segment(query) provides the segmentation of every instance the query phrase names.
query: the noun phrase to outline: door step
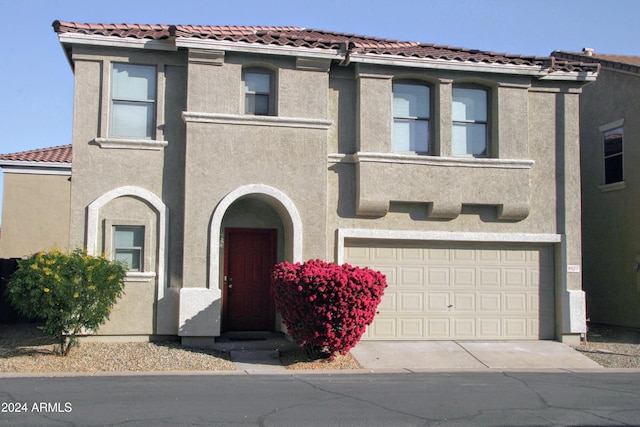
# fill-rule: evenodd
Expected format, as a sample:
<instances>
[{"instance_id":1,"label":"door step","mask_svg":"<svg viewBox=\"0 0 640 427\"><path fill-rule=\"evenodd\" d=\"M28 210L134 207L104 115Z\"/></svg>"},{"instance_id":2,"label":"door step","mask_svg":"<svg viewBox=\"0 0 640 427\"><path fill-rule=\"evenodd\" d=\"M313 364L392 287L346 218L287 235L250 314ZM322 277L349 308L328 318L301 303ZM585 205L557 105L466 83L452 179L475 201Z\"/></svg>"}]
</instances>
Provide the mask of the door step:
<instances>
[{"instance_id":1,"label":"door step","mask_svg":"<svg viewBox=\"0 0 640 427\"><path fill-rule=\"evenodd\" d=\"M272 332L228 332L216 338L214 349L222 351L257 350L273 350L278 351L295 348L297 345L282 333Z\"/></svg>"}]
</instances>

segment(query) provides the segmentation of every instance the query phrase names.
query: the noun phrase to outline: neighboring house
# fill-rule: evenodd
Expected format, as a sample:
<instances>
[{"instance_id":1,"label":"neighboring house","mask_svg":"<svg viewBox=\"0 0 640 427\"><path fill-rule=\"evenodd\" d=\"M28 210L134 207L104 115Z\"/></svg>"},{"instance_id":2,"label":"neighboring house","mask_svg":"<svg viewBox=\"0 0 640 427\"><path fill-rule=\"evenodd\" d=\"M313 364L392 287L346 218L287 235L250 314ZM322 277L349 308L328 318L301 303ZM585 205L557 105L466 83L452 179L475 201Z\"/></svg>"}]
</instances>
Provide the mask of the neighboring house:
<instances>
[{"instance_id":1,"label":"neighboring house","mask_svg":"<svg viewBox=\"0 0 640 427\"><path fill-rule=\"evenodd\" d=\"M598 66L554 59L492 53L290 27L253 27L78 24L57 21L53 24L75 75L70 245L129 262L125 295L99 333L106 335L179 335L187 344L202 344L226 331L282 330L269 295L269 271L274 262L318 258L374 267L386 274L389 284L377 317L363 338L380 340L515 339L556 339L576 342L585 331L585 310L581 279L580 196L578 101L582 86L596 78Z\"/></svg>"},{"instance_id":2,"label":"neighboring house","mask_svg":"<svg viewBox=\"0 0 640 427\"><path fill-rule=\"evenodd\" d=\"M600 54L589 48L580 53L559 51L551 53L556 58L600 65L601 71L597 81L585 87L581 96L580 120L583 209L583 278L587 301L587 315L593 322L640 328L640 222L634 215L640 204L640 169L636 166L640 158L640 147L637 143L640 137L640 56L627 56Z\"/></svg>"},{"instance_id":3,"label":"neighboring house","mask_svg":"<svg viewBox=\"0 0 640 427\"><path fill-rule=\"evenodd\" d=\"M68 249L69 235L69 221L71 162L71 145L33 150L9 154L0 154L0 166L3 171L3 183L2 233L0 237L0 258L20 258L39 251L55 248L65 251Z\"/></svg>"}]
</instances>

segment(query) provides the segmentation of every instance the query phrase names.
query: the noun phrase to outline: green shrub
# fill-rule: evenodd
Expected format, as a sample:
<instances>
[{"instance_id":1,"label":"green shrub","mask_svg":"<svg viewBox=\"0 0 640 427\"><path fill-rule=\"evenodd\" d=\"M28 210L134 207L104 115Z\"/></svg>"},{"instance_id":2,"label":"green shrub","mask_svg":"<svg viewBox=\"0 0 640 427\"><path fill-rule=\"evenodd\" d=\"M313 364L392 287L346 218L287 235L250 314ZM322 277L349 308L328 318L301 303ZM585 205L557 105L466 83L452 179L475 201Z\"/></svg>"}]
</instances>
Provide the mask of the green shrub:
<instances>
[{"instance_id":1,"label":"green shrub","mask_svg":"<svg viewBox=\"0 0 640 427\"><path fill-rule=\"evenodd\" d=\"M93 332L108 319L112 307L123 292L126 268L122 263L110 261L102 257L88 256L85 251L78 249L69 254L54 250L49 252L40 252L18 262L18 268L11 277L7 286L8 299L18 310L28 317L44 319L45 323L41 328L46 334L54 338L60 347L59 351L61 355L67 355L71 347L76 344L78 335L87 332Z\"/></svg>"}]
</instances>

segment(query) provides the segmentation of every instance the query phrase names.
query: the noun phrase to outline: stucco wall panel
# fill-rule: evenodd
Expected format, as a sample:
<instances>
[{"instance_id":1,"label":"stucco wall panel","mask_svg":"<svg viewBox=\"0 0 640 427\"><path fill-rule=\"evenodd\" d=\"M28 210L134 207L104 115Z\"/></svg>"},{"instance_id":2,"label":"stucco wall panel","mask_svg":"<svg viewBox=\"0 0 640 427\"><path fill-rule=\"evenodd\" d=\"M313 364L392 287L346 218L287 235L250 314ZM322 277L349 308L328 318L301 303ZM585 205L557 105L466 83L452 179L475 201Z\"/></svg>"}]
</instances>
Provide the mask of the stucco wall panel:
<instances>
[{"instance_id":1,"label":"stucco wall panel","mask_svg":"<svg viewBox=\"0 0 640 427\"><path fill-rule=\"evenodd\" d=\"M391 76L372 74L360 74L358 78L357 109L358 115L357 120L357 146L359 151L378 152L390 152L392 148L392 85Z\"/></svg>"},{"instance_id":2,"label":"stucco wall panel","mask_svg":"<svg viewBox=\"0 0 640 427\"><path fill-rule=\"evenodd\" d=\"M225 113L230 114L239 114L241 106L241 66L237 65L229 65L221 66L206 64L198 64L190 63L188 72L189 92L187 107L188 111L195 111Z\"/></svg>"},{"instance_id":3,"label":"stucco wall panel","mask_svg":"<svg viewBox=\"0 0 640 427\"><path fill-rule=\"evenodd\" d=\"M640 189L633 183L640 182L640 168L636 168L636 160L640 154L640 147L635 142L640 134L640 120L637 115L640 110L640 76L629 73L616 72L603 68L596 82L584 88L581 100L581 159L582 163L584 288L587 294L587 310L592 321L640 328L640 275L634 267L640 260L640 223L637 219L637 213L640 209ZM602 187L604 183L603 135L598 127L623 120L623 163L624 186L617 189Z\"/></svg>"},{"instance_id":4,"label":"stucco wall panel","mask_svg":"<svg viewBox=\"0 0 640 427\"><path fill-rule=\"evenodd\" d=\"M2 234L0 238L0 258L22 257L43 250L48 250L55 248L65 252L68 248L69 226L70 180L68 176L9 173L5 172L3 177L4 183L2 219Z\"/></svg>"},{"instance_id":5,"label":"stucco wall panel","mask_svg":"<svg viewBox=\"0 0 640 427\"><path fill-rule=\"evenodd\" d=\"M98 328L99 335L152 335L155 333L154 329L155 309L155 280L145 282L125 282L124 294L116 303L106 323Z\"/></svg>"},{"instance_id":6,"label":"stucco wall panel","mask_svg":"<svg viewBox=\"0 0 640 427\"><path fill-rule=\"evenodd\" d=\"M326 130L306 129L295 129L283 127L222 125L190 123L188 129L186 176L185 219L185 253L193 254L185 259L184 286L199 287L207 286L206 273L209 231L211 218L220 200L233 191L245 185L258 184L269 186L285 193L293 202L302 217L304 236L303 258L323 257L326 252L324 229L326 222Z\"/></svg>"},{"instance_id":7,"label":"stucco wall panel","mask_svg":"<svg viewBox=\"0 0 640 427\"><path fill-rule=\"evenodd\" d=\"M519 124L518 133L526 132L528 155L525 160L533 162L528 170L506 170L516 176L512 193L488 193L485 200L502 198L506 200L528 200L529 212L527 217L521 220L499 219L497 205L463 204L460 214L454 219L437 219L428 216L428 206L424 201L415 203L416 195L432 184L421 170L422 165L414 165L418 175L412 175L412 165L373 164L370 173L376 175L376 166L383 175L373 177L376 186L357 177L358 165L344 159L339 163L328 162L329 209L328 228L326 234L329 244L329 257L334 257L333 245L335 230L341 228L364 228L392 230L488 232L493 233L563 233L562 229L558 227L558 216L564 205L558 203L559 194L556 183L558 115L565 112L557 109L558 90L552 91L527 90L527 101L520 99L516 102L526 106L527 114L525 118L515 115L509 119L514 125ZM388 212L382 216L361 216L356 214L358 195L356 191L358 182L364 183L372 194L382 191L401 194L412 189L407 195L409 200L402 202L402 197L395 196L387 198L383 205L388 207ZM482 194L482 187L472 180L468 168L458 168L459 175L453 174L447 176L454 182L442 180L436 191L445 201L451 197L457 198L456 192L464 193L475 187ZM494 189L500 190L504 184L490 180L491 172L485 178ZM396 166L406 168L406 172L396 174ZM578 163L575 157L568 160L574 164L573 169ZM528 189L528 196L520 192L520 188ZM523 89L514 89L520 98ZM576 221L575 217L566 217L571 221ZM467 182L468 187L463 186L460 182ZM386 184L381 176L386 176ZM472 193L473 198L479 197Z\"/></svg>"},{"instance_id":8,"label":"stucco wall panel","mask_svg":"<svg viewBox=\"0 0 640 427\"><path fill-rule=\"evenodd\" d=\"M327 117L328 105L328 95L327 91L328 83L328 73L320 71L287 69L280 69L279 76L279 83L278 98L279 102L278 115L285 117L316 118L323 118Z\"/></svg>"},{"instance_id":9,"label":"stucco wall panel","mask_svg":"<svg viewBox=\"0 0 640 427\"><path fill-rule=\"evenodd\" d=\"M528 128L523 125L522 117L528 117L528 107L529 95L527 90L527 86L523 86L509 87L501 86L497 88L498 103L491 114L497 118L496 125L492 128L492 133L498 133L498 138L494 140L496 157L507 159L525 159L529 158L528 136Z\"/></svg>"},{"instance_id":10,"label":"stucco wall panel","mask_svg":"<svg viewBox=\"0 0 640 427\"><path fill-rule=\"evenodd\" d=\"M363 204L377 202L382 206L384 201L387 205L392 201L428 203L432 205L430 216L434 218L456 218L461 212L463 204L500 206L514 219L524 219L528 214L530 188L529 165L517 168L499 167L487 167L480 164L475 166L463 165L458 166L448 165L423 165L361 161L357 164L358 182L358 214L373 215L385 215L385 211L373 212L362 209ZM398 178L402 181L405 185L398 185Z\"/></svg>"}]
</instances>

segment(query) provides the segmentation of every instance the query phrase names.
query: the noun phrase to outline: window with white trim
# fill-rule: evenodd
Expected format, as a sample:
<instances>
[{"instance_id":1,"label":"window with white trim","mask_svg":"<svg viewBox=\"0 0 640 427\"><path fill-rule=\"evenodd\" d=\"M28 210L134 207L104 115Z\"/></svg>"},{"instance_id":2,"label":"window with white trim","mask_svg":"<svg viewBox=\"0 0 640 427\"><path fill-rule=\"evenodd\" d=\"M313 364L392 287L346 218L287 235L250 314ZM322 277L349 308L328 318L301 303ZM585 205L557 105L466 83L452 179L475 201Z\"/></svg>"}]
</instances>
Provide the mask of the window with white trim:
<instances>
[{"instance_id":1,"label":"window with white trim","mask_svg":"<svg viewBox=\"0 0 640 427\"><path fill-rule=\"evenodd\" d=\"M272 73L266 70L256 69L251 69L243 71L244 97L244 108L245 114L260 115L274 115L273 77Z\"/></svg>"},{"instance_id":2,"label":"window with white trim","mask_svg":"<svg viewBox=\"0 0 640 427\"><path fill-rule=\"evenodd\" d=\"M430 106L431 102L430 97L430 87L424 84L409 82L393 82L393 152L402 152L429 153L430 140L429 135Z\"/></svg>"},{"instance_id":3,"label":"window with white trim","mask_svg":"<svg viewBox=\"0 0 640 427\"><path fill-rule=\"evenodd\" d=\"M611 184L623 181L623 127L618 127L603 132L604 146L604 160L605 184Z\"/></svg>"},{"instance_id":4,"label":"window with white trim","mask_svg":"<svg viewBox=\"0 0 640 427\"><path fill-rule=\"evenodd\" d=\"M139 272L143 271L144 247L144 226L113 226L113 253L112 258L125 264L129 267L129 271Z\"/></svg>"},{"instance_id":5,"label":"window with white trim","mask_svg":"<svg viewBox=\"0 0 640 427\"><path fill-rule=\"evenodd\" d=\"M456 156L462 156L485 157L489 156L488 143L489 139L488 116L488 92L486 89L462 86L463 87L453 87L452 120L452 154Z\"/></svg>"},{"instance_id":6,"label":"window with white trim","mask_svg":"<svg viewBox=\"0 0 640 427\"><path fill-rule=\"evenodd\" d=\"M157 71L155 66L124 63L112 63L111 95L110 136L120 138L154 139L155 135L156 95L156 89Z\"/></svg>"}]
</instances>

